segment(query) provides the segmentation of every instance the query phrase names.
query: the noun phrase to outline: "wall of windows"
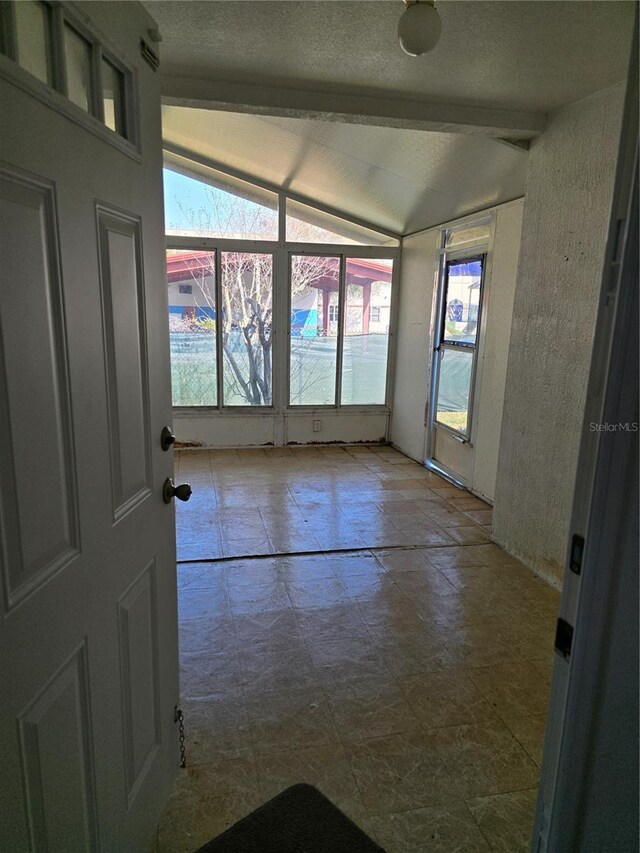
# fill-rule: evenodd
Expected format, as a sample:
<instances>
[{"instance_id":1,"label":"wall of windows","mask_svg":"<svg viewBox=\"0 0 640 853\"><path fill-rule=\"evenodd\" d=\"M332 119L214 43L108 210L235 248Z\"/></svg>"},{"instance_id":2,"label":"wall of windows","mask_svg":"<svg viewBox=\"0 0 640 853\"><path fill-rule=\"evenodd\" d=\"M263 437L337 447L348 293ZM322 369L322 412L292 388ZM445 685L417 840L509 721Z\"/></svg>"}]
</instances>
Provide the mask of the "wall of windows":
<instances>
[{"instance_id":1,"label":"wall of windows","mask_svg":"<svg viewBox=\"0 0 640 853\"><path fill-rule=\"evenodd\" d=\"M168 301L173 401L177 417L208 444L254 443L256 431L243 442L241 416L260 414L273 420L273 443L287 442L287 431L298 420L316 431L324 432L323 420L310 415L324 412L331 426L315 440L354 440L348 436L334 438L340 413L369 413L378 417L371 430L386 433L390 344L394 317L394 268L399 252L399 239L312 205L288 198L286 194L169 153L164 171ZM236 435L216 441L204 418L218 419L218 436L232 428L222 426L229 418Z\"/></svg>"}]
</instances>

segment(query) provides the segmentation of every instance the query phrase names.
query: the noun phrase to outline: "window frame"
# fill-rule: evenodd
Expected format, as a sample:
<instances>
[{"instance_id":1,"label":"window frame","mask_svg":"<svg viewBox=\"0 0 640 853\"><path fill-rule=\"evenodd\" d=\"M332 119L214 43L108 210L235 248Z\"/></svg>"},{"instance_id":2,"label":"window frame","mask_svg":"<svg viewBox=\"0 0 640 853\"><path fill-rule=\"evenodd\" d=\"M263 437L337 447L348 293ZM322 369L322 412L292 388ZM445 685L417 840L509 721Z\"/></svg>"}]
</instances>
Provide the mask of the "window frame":
<instances>
[{"instance_id":1,"label":"window frame","mask_svg":"<svg viewBox=\"0 0 640 853\"><path fill-rule=\"evenodd\" d=\"M220 252L233 251L273 254L272 406L223 406L222 383L223 366L220 335L218 333L218 406L175 406L173 411L182 416L211 414L217 417L258 416L264 414L286 416L321 411L341 412L351 414L391 414L392 380L394 367L402 242L402 236L264 181L205 157L199 156L173 145L166 145L164 166L175 171L186 169L190 175L205 182L207 168L278 195L278 240L269 240L165 235L166 250L216 251L217 255L217 300L221 299ZM323 255L343 258L345 266L348 258L388 259L393 261L384 403L378 404L340 404L342 373L342 351L337 368L337 392L334 405L290 406L290 380L291 254ZM292 199L387 237L392 245L360 245L286 241L286 199ZM344 324L344 277L341 273L339 313L339 323ZM342 324L340 328L339 347L343 346Z\"/></svg>"},{"instance_id":2,"label":"window frame","mask_svg":"<svg viewBox=\"0 0 640 853\"><path fill-rule=\"evenodd\" d=\"M327 410L351 412L367 411L389 413L392 390L392 370L395 353L395 337L397 296L399 276L399 250L392 251L375 247L346 247L342 244L330 247L325 244L303 244L307 247L305 251L288 248L287 275L287 315L289 319L287 339L286 414ZM317 405L291 404L291 329L290 325L291 309L291 284L292 256L305 254L316 257L321 255L340 258L336 372L335 396L333 404ZM385 398L383 403L342 403L342 389L346 307L346 273L347 261L361 258L392 260L390 314L387 350L387 358L385 382ZM311 249L313 245L323 246L322 252ZM367 248L366 252L358 251Z\"/></svg>"},{"instance_id":3,"label":"window frame","mask_svg":"<svg viewBox=\"0 0 640 853\"><path fill-rule=\"evenodd\" d=\"M434 355L435 363L433 367L434 384L433 395L433 426L447 432L464 443L471 444L478 354L482 330L483 312L483 303L489 250L471 246L451 251L447 251L442 255L441 282L439 286L436 337L434 343ZM446 340L446 311L450 269L455 266L476 261L481 263L481 273L475 343ZM466 428L462 430L456 429L438 420L438 401L441 370L444 354L446 350L471 353L472 361L470 375Z\"/></svg>"},{"instance_id":4,"label":"window frame","mask_svg":"<svg viewBox=\"0 0 640 853\"><path fill-rule=\"evenodd\" d=\"M19 86L49 107L63 114L135 160L141 160L137 80L135 71L119 54L117 49L92 32L68 4L49 0L34 0L48 9L50 45L49 52L51 80L45 83L19 64L14 0L0 0L0 17L2 37L0 41L0 76ZM68 96L64 39L66 26L88 43L90 50L89 111L85 110L70 100ZM123 133L112 129L104 123L102 58L123 76Z\"/></svg>"}]
</instances>

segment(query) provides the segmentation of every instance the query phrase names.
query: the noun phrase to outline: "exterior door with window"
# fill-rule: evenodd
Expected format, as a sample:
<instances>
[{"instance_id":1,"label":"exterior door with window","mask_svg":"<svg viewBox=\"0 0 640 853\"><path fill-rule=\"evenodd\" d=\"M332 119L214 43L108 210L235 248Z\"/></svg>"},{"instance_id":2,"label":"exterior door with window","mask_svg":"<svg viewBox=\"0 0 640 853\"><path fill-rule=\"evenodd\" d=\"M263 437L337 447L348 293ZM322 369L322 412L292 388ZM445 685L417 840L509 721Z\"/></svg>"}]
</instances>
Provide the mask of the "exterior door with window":
<instances>
[{"instance_id":1,"label":"exterior door with window","mask_svg":"<svg viewBox=\"0 0 640 853\"><path fill-rule=\"evenodd\" d=\"M173 709L178 699L174 513L162 500L163 483L172 473L171 453L162 450L159 437L171 414L164 266L161 173L160 91L157 71L140 55L154 24L139 3L48 4L28 0L3 6L0 66L0 348L1 495L0 746L3 762L0 849L8 851L146 851L178 765L178 741Z\"/></svg>"},{"instance_id":2,"label":"exterior door with window","mask_svg":"<svg viewBox=\"0 0 640 853\"><path fill-rule=\"evenodd\" d=\"M474 459L474 410L485 263L485 253L453 257L444 255L438 298L433 369L430 432L429 437L431 464L464 486L471 487Z\"/></svg>"}]
</instances>

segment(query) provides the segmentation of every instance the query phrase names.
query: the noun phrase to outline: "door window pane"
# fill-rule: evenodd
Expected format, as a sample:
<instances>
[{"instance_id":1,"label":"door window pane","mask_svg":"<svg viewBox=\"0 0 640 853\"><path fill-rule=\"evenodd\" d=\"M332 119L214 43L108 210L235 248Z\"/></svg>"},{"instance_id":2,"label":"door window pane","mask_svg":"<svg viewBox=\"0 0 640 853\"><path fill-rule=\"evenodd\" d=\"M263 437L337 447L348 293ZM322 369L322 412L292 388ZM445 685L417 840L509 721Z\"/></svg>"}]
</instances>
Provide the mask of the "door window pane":
<instances>
[{"instance_id":1,"label":"door window pane","mask_svg":"<svg viewBox=\"0 0 640 853\"><path fill-rule=\"evenodd\" d=\"M220 315L223 355L223 401L225 406L272 406L272 308L273 286L273 256L269 254L238 252L221 252L222 289L222 303Z\"/></svg>"},{"instance_id":2,"label":"door window pane","mask_svg":"<svg viewBox=\"0 0 640 853\"><path fill-rule=\"evenodd\" d=\"M170 235L236 239L278 240L278 196L274 193L209 168L200 175L182 169L164 168L164 190L166 233Z\"/></svg>"},{"instance_id":3,"label":"door window pane","mask_svg":"<svg viewBox=\"0 0 640 853\"><path fill-rule=\"evenodd\" d=\"M217 406L216 296L215 285L215 252L171 250L167 252L167 271L172 391L173 406Z\"/></svg>"},{"instance_id":4,"label":"door window pane","mask_svg":"<svg viewBox=\"0 0 640 853\"><path fill-rule=\"evenodd\" d=\"M483 258L476 258L448 264L446 274L445 308L443 340L447 342L467 343L475 345L477 340L478 325L482 280Z\"/></svg>"},{"instance_id":5,"label":"door window pane","mask_svg":"<svg viewBox=\"0 0 640 853\"><path fill-rule=\"evenodd\" d=\"M341 398L342 405L381 405L385 403L391 300L392 260L354 258L346 260L346 289Z\"/></svg>"},{"instance_id":6,"label":"door window pane","mask_svg":"<svg viewBox=\"0 0 640 853\"><path fill-rule=\"evenodd\" d=\"M74 103L87 112L91 112L91 45L71 27L65 24L64 33L65 55L68 97Z\"/></svg>"},{"instance_id":7,"label":"door window pane","mask_svg":"<svg viewBox=\"0 0 640 853\"><path fill-rule=\"evenodd\" d=\"M439 372L436 417L437 422L466 435L468 430L469 403L474 355L473 351L460 348L453 349L445 347L441 349L439 356Z\"/></svg>"},{"instance_id":8,"label":"door window pane","mask_svg":"<svg viewBox=\"0 0 640 853\"><path fill-rule=\"evenodd\" d=\"M398 246L398 241L376 231L346 220L296 201L289 199L286 204L286 240L296 242L326 243L374 246Z\"/></svg>"},{"instance_id":9,"label":"door window pane","mask_svg":"<svg viewBox=\"0 0 640 853\"><path fill-rule=\"evenodd\" d=\"M291 324L290 347L290 404L312 406L335 405L336 389L340 262L338 257L303 255L293 255L291 259Z\"/></svg>"},{"instance_id":10,"label":"door window pane","mask_svg":"<svg viewBox=\"0 0 640 853\"><path fill-rule=\"evenodd\" d=\"M103 93L104 120L107 127L125 137L125 115L124 84L124 75L107 60L103 58L101 62L101 69Z\"/></svg>"},{"instance_id":11,"label":"door window pane","mask_svg":"<svg viewBox=\"0 0 640 853\"><path fill-rule=\"evenodd\" d=\"M23 0L14 4L18 60L20 65L40 80L48 84L52 83L50 51L51 36L50 29L50 13L48 7L34 0Z\"/></svg>"},{"instance_id":12,"label":"door window pane","mask_svg":"<svg viewBox=\"0 0 640 853\"><path fill-rule=\"evenodd\" d=\"M461 248L470 243L481 241L488 242L490 235L490 221L460 226L451 229L447 229L445 237L445 248L450 249L454 249Z\"/></svg>"}]
</instances>

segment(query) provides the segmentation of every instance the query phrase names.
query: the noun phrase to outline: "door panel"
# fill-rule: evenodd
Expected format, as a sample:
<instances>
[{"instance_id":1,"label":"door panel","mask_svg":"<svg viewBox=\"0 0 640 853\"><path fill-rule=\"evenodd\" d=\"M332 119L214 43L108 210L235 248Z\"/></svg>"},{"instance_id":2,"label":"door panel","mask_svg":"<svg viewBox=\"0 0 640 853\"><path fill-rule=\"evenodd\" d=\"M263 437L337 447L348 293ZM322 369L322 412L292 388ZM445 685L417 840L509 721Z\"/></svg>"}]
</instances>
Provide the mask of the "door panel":
<instances>
[{"instance_id":1,"label":"door panel","mask_svg":"<svg viewBox=\"0 0 640 853\"><path fill-rule=\"evenodd\" d=\"M6 603L10 609L77 553L78 535L75 471L71 433L69 378L65 350L65 327L52 187L37 183L15 170L0 170L0 265L6 285L0 289L0 313L4 368L1 383L0 421L4 438L0 452L3 489L1 528L6 557L3 562ZM39 400L39 417L33 418L33 398Z\"/></svg>"},{"instance_id":2,"label":"door panel","mask_svg":"<svg viewBox=\"0 0 640 853\"><path fill-rule=\"evenodd\" d=\"M87 678L86 645L82 644L54 676L20 718L19 725L22 765L26 794L31 846L36 850L58 851L64 853L94 849L97 841L96 809L91 742L88 683Z\"/></svg>"},{"instance_id":3,"label":"door panel","mask_svg":"<svg viewBox=\"0 0 640 853\"><path fill-rule=\"evenodd\" d=\"M155 573L155 562L151 562L143 571L118 602L123 704L125 715L125 737L127 792L129 803L134 799L136 790L142 783L160 744L160 726L157 620Z\"/></svg>"},{"instance_id":4,"label":"door panel","mask_svg":"<svg viewBox=\"0 0 640 853\"><path fill-rule=\"evenodd\" d=\"M144 278L140 245L140 223L135 217L118 215L98 206L97 213L100 247L100 272L106 357L114 516L116 520L149 494L150 450L148 404L149 397L144 306Z\"/></svg>"},{"instance_id":5,"label":"door panel","mask_svg":"<svg viewBox=\"0 0 640 853\"><path fill-rule=\"evenodd\" d=\"M172 454L161 451L161 427L171 424L170 384L162 211L160 100L158 75L140 57L140 42L155 25L139 3L73 3L74 20L82 19L83 34L96 37L129 73L139 111L130 137L140 142L139 150L62 97L0 55L0 98L4 115L0 130L0 336L2 373L0 377L0 472L3 482L0 512L2 595L0 629L0 753L3 758L1 851L146 851L178 766L179 746L174 714L178 693L174 510L162 502L162 483L173 472Z\"/></svg>"}]
</instances>

